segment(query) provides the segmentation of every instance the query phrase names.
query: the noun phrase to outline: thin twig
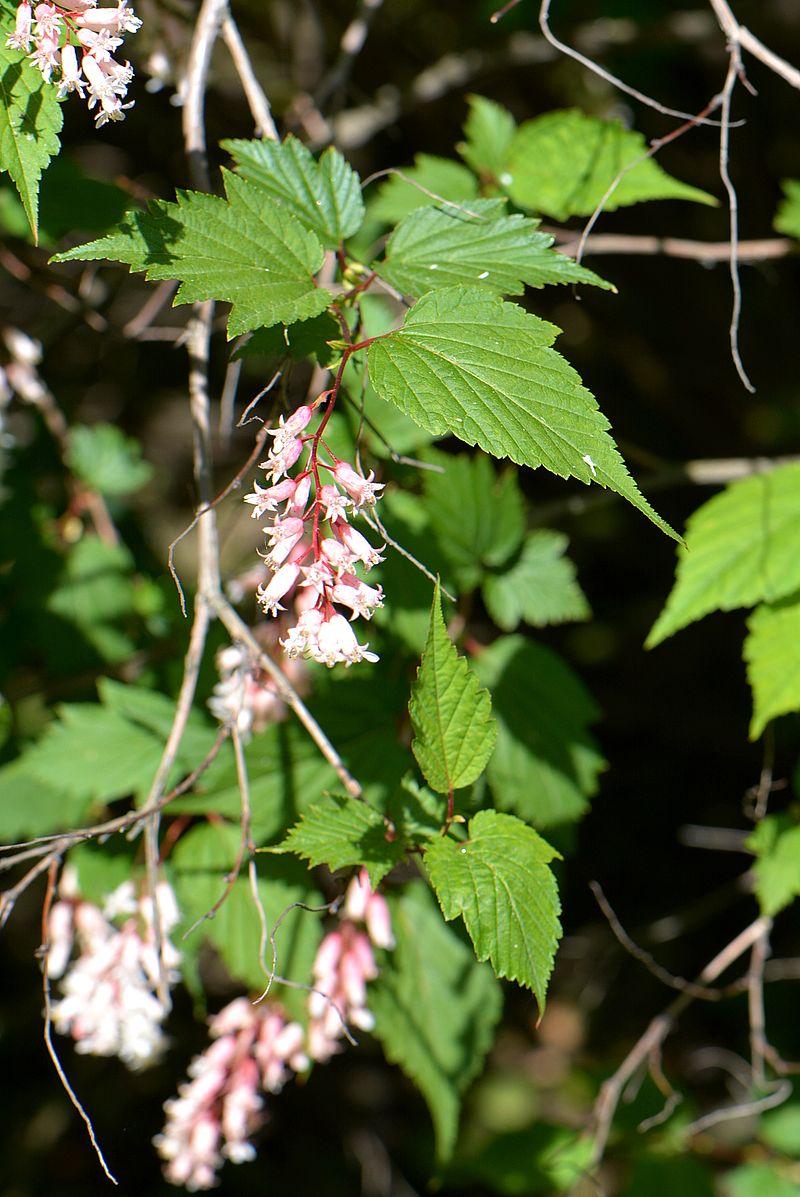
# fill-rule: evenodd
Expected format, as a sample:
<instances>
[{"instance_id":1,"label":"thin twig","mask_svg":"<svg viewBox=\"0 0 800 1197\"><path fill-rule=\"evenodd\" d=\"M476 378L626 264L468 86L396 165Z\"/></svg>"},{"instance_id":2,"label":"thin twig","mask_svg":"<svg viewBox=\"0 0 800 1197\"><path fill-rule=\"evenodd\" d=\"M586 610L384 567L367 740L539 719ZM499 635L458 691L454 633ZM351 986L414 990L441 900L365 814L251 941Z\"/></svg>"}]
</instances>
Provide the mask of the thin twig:
<instances>
[{"instance_id":1,"label":"thin twig","mask_svg":"<svg viewBox=\"0 0 800 1197\"><path fill-rule=\"evenodd\" d=\"M706 242L679 238L644 235L610 234L592 234L584 241L584 256L599 255L657 255L695 261L708 265L729 261L731 256L731 242ZM756 262L787 257L797 252L797 243L789 238L765 238L737 242L737 254L740 262ZM560 242L553 248L573 258L580 247L580 240L567 230L550 230Z\"/></svg>"},{"instance_id":2,"label":"thin twig","mask_svg":"<svg viewBox=\"0 0 800 1197\"><path fill-rule=\"evenodd\" d=\"M721 116L719 146L719 169L720 177L728 197L730 254L729 265L733 298L729 334L731 353L735 368L746 390L753 394L755 389L746 372L741 357L739 345L739 330L742 302L738 249L738 195L729 171L729 149L731 106L733 93L737 80L742 76L743 70L738 42L729 39L729 61L724 85L721 94Z\"/></svg>"},{"instance_id":3,"label":"thin twig","mask_svg":"<svg viewBox=\"0 0 800 1197\"><path fill-rule=\"evenodd\" d=\"M612 1076L603 1083L593 1109L593 1165L598 1164L603 1157L614 1116L623 1091L630 1080L669 1034L678 1018L694 999L692 994L683 991L662 1012L653 1019ZM703 969L697 978L697 983L704 986L713 982L758 940L769 921L761 916L733 938Z\"/></svg>"},{"instance_id":4,"label":"thin twig","mask_svg":"<svg viewBox=\"0 0 800 1197\"><path fill-rule=\"evenodd\" d=\"M653 140L646 151L623 167L611 182L590 216L580 236L575 257L576 262L580 263L584 255L586 244L591 232L610 199L627 174L649 159L655 156L662 148L702 123L704 118L720 105L720 97L714 97L700 112L663 137Z\"/></svg>"},{"instance_id":5,"label":"thin twig","mask_svg":"<svg viewBox=\"0 0 800 1197\"><path fill-rule=\"evenodd\" d=\"M54 894L58 864L54 860L50 867L50 874L42 912L42 926L40 955L41 959L44 1008L44 1027L43 1034L45 1046L57 1075L73 1106L85 1124L91 1144L106 1177L115 1187L119 1183L110 1170L96 1136L92 1122L72 1087L62 1065L52 1039L52 1009L50 993L48 953L50 911Z\"/></svg>"},{"instance_id":6,"label":"thin twig","mask_svg":"<svg viewBox=\"0 0 800 1197\"><path fill-rule=\"evenodd\" d=\"M681 977L672 974L657 962L652 955L641 948L628 935L605 896L601 887L596 881L590 881L589 886L613 933L618 941L627 952L646 967L654 976L667 986L700 999L716 1001L723 995L721 990L698 985Z\"/></svg>"},{"instance_id":7,"label":"thin twig","mask_svg":"<svg viewBox=\"0 0 800 1197\"><path fill-rule=\"evenodd\" d=\"M215 598L214 612L227 629L233 640L238 640L244 643L275 684L279 695L303 725L323 756L334 769L350 795L355 798L361 798L362 787L346 768L339 754L285 675L254 637L252 632L225 597L220 594Z\"/></svg>"},{"instance_id":8,"label":"thin twig","mask_svg":"<svg viewBox=\"0 0 800 1197\"><path fill-rule=\"evenodd\" d=\"M800 71L767 47L754 35L737 21L726 0L709 0L710 5L722 29L730 43L736 43L756 58L793 87L800 90Z\"/></svg>"},{"instance_id":9,"label":"thin twig","mask_svg":"<svg viewBox=\"0 0 800 1197\"><path fill-rule=\"evenodd\" d=\"M632 87L601 67L598 63L556 38L551 29L549 23L551 0L541 0L539 15L539 26L545 39L557 50L576 61L619 90L663 115L704 124L716 125L718 122L704 118L697 120L692 114L671 108Z\"/></svg>"},{"instance_id":10,"label":"thin twig","mask_svg":"<svg viewBox=\"0 0 800 1197\"><path fill-rule=\"evenodd\" d=\"M255 74L246 48L233 17L228 11L222 22L222 35L233 61L254 120L256 136L276 141L280 139L273 119L269 102Z\"/></svg>"},{"instance_id":11,"label":"thin twig","mask_svg":"<svg viewBox=\"0 0 800 1197\"><path fill-rule=\"evenodd\" d=\"M358 56L362 51L368 37L370 26L378 10L382 6L383 0L359 0L357 12L345 30L340 41L339 54L335 63L319 84L314 95L314 101L318 109L323 110L329 107L329 100L345 86Z\"/></svg>"}]
</instances>

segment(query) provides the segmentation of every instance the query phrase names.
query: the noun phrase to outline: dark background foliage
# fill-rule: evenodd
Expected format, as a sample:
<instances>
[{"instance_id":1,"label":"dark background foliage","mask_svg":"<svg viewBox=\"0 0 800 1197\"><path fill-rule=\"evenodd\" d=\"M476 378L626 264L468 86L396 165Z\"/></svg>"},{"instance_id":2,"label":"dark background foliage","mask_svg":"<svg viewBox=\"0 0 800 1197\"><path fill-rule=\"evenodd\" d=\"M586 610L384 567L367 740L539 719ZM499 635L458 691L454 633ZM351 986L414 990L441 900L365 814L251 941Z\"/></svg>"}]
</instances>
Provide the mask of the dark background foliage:
<instances>
[{"instance_id":1,"label":"dark background foliage","mask_svg":"<svg viewBox=\"0 0 800 1197\"><path fill-rule=\"evenodd\" d=\"M486 1074L468 1103L465 1145L507 1130L526 1130L529 1157L538 1119L580 1125L598 1078L611 1069L670 994L614 942L586 884L597 878L627 928L670 969L690 977L756 910L743 882L747 857L687 846L687 824L747 829L747 796L762 767L763 746L748 742L749 699L741 657L743 614L714 615L648 654L641 645L672 584L674 546L614 498L572 512L573 487L542 475L524 478L534 519L565 530L596 617L588 624L542 634L573 662L605 712L597 732L610 767L562 871L566 936L553 983L550 1013L537 1033L531 996L509 991L507 1020ZM794 258L743 267L742 354L758 392L750 397L736 379L727 347L731 294L728 270L664 257L590 258L620 293L536 293L536 311L565 329L559 346L597 396L635 473L660 512L677 528L710 492L674 481L669 466L695 458L786 454L796 450L800 411L797 381L798 267ZM409 162L417 151L451 155L465 115L465 94L475 91L505 104L520 121L564 105L627 119L650 138L669 132L674 122L632 102L543 45L529 0L496 25L488 23L492 4L385 0L348 83L332 90L325 112L351 131L341 114L361 105L384 104L392 119L348 152L361 174ZM69 311L53 300L53 285L73 286L75 269L47 267L48 252L9 236L0 255L0 311L45 344L45 375L71 422L114 421L139 440L157 472L123 529L143 568L163 575L164 546L187 521L192 504L184 354L170 341L134 341L122 333L150 293L144 284L104 267L84 305ZM431 1133L423 1103L368 1042L272 1100L257 1164L226 1169L219 1192L403 1197L424 1190L430 1175ZM61 1090L41 1043L37 892L20 905L0 944L3 985L0 1031L1 1197L74 1197L104 1185L82 1127ZM632 84L679 108L698 111L721 86L726 66L724 42L706 6L654 0L565 0L552 6L557 31ZM130 1076L118 1062L78 1057L63 1043L64 1061L126 1194L166 1192L149 1139L161 1126L160 1108L203 1038L184 999L173 1018L174 1051L156 1071ZM281 125L313 140L302 97L324 86L352 9L345 1L240 0L236 14ZM47 558L32 551L9 592L9 620L0 652L16 723L5 753L40 727L46 703L92 697L86 654L29 597L48 590ZM86 169L140 198L188 184L177 113L166 90L148 95L142 70L129 120L96 133L78 102L65 105L65 147ZM744 238L769 237L781 179L800 175L798 95L756 63L747 66L758 96L737 90L732 158ZM60 468L46 432L26 412L15 429L19 445L4 483L13 496L0 510L4 539L23 544L36 506L52 507L54 539L64 504ZM742 1000L691 1010L669 1043L665 1064L701 1111L725 1094L724 1077L692 1067L701 1046L746 1049L747 1014ZM727 210L652 202L602 217L597 230L724 240ZM721 197L716 130L701 127L663 150L666 170ZM739 0L736 15L791 61L800 61L800 17L792 0ZM614 1155L605 1181L622 1194L708 1193L706 1173L681 1172L659 1190L637 1145ZM228 61L217 49L208 101L208 143L253 132ZM181 55L195 5L150 1L133 63L141 69L160 32ZM171 687L184 631L170 593L148 664L155 681ZM800 1054L793 986L780 984L767 993L773 1039L786 1055ZM234 501L221 515L227 567L241 568L252 548ZM790 718L775 729L775 777L790 779L797 757L797 722ZM248 433L219 448L219 480L228 479L250 450ZM797 954L797 933L789 916L776 930L776 954ZM455 1171L452 1191L467 1195L493 1191ZM85 318L96 302L109 324L99 336ZM645 1086L635 1114L656 1111L659 1097ZM164 308L158 326L182 324L186 309ZM255 393L262 381L245 371L242 394ZM733 1138L725 1165L742 1159L742 1144ZM791 801L788 787L773 799L776 810ZM219 352L213 383L222 384L224 355Z\"/></svg>"}]
</instances>

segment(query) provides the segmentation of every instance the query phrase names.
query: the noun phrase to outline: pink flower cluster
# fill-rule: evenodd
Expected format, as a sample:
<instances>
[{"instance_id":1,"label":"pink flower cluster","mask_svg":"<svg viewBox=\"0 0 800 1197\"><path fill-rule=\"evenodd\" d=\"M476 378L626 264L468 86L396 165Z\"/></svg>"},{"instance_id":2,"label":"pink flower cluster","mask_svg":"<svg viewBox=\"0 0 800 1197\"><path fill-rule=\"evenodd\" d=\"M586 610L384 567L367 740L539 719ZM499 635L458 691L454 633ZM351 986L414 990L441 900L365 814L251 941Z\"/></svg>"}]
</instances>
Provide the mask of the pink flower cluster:
<instances>
[{"instance_id":1,"label":"pink flower cluster","mask_svg":"<svg viewBox=\"0 0 800 1197\"><path fill-rule=\"evenodd\" d=\"M17 9L15 30L7 39L6 46L28 53L48 83L57 75L59 99L74 91L87 101L89 109L99 108L94 123L98 129L109 121L120 121L133 103L122 104L134 72L129 62L121 64L112 57L123 43L123 34L136 32L142 23L128 6L127 0L119 0L115 8L97 6L97 0L60 0L56 3L39 3L34 6L27 0L22 0Z\"/></svg>"},{"instance_id":2,"label":"pink flower cluster","mask_svg":"<svg viewBox=\"0 0 800 1197\"><path fill-rule=\"evenodd\" d=\"M374 505L383 486L333 455L321 438L326 416L315 434L304 434L313 416L313 406L303 405L269 433L273 439L271 452L261 468L266 470L272 485L264 489L256 483L244 500L253 506L253 519L269 514L271 522L267 531L268 551L263 557L274 576L256 594L264 612L274 615L285 609L281 601L292 592L299 618L280 643L289 657L307 657L329 666L379 660L367 647L359 643L350 623L359 616L368 620L383 601L382 587L370 587L354 572L360 563L366 571L382 560L378 551L349 523L349 517ZM292 478L288 475L308 448L307 463ZM330 455L331 463L326 465L318 456L321 447ZM351 622L337 608L346 608ZM323 469L331 481L322 481Z\"/></svg>"},{"instance_id":3,"label":"pink flower cluster","mask_svg":"<svg viewBox=\"0 0 800 1197\"><path fill-rule=\"evenodd\" d=\"M265 1120L262 1090L276 1095L295 1072L308 1070L311 1058L322 1063L339 1050L346 1023L368 1030L374 1022L366 1006L366 982L378 976L371 944L389 949L394 946L389 909L383 897L372 890L365 870L348 887L340 927L323 938L314 966L314 992L310 995L308 1039L298 1022L288 1022L281 1008L273 1003L253 1004L245 997L237 998L209 1021L212 1045L193 1060L188 1069L190 1079L178 1088L178 1096L165 1102L166 1125L153 1142L164 1161L167 1180L193 1191L209 1189L217 1183L217 1173L226 1159L237 1164L255 1158L254 1136ZM360 929L356 923L366 924L367 932Z\"/></svg>"},{"instance_id":4,"label":"pink flower cluster","mask_svg":"<svg viewBox=\"0 0 800 1197\"><path fill-rule=\"evenodd\" d=\"M309 1055L318 1062L324 1062L339 1050L346 1024L365 1030L372 1030L374 1019L366 1004L366 985L379 974L371 945L389 950L394 947L390 914L384 897L372 890L366 870L362 870L351 883L346 894L341 925L325 936L318 950L313 967L313 991L309 999ZM358 927L359 922L366 925L366 932Z\"/></svg>"},{"instance_id":5,"label":"pink flower cluster","mask_svg":"<svg viewBox=\"0 0 800 1197\"><path fill-rule=\"evenodd\" d=\"M59 978L63 997L52 1005L52 1019L57 1032L73 1036L78 1053L118 1057L133 1070L156 1063L167 1043L161 1026L170 1008L158 995L159 965L152 902L148 896L137 899L132 881L125 882L107 898L103 909L78 897L74 871L66 870L60 889L61 897L52 907L49 923L48 977ZM161 955L171 985L179 979L180 955L167 937L180 919L172 889L163 881L158 887L156 896L162 940ZM120 929L110 920L125 918ZM79 956L69 964L77 946Z\"/></svg>"},{"instance_id":6,"label":"pink flower cluster","mask_svg":"<svg viewBox=\"0 0 800 1197\"><path fill-rule=\"evenodd\" d=\"M252 1137L264 1121L263 1102L259 1089L278 1094L292 1073L308 1069L309 1061L303 1050L304 1032L297 1022L288 1022L277 1005L254 1005L242 996L233 1001L209 1021L213 1044L191 1062L188 1071L191 1079L179 1088L179 1096L164 1103L167 1120L163 1131L153 1142L166 1163L165 1176L170 1182L194 1191L209 1189L217 1183L217 1172L226 1158L236 1164L255 1158Z\"/></svg>"}]
</instances>

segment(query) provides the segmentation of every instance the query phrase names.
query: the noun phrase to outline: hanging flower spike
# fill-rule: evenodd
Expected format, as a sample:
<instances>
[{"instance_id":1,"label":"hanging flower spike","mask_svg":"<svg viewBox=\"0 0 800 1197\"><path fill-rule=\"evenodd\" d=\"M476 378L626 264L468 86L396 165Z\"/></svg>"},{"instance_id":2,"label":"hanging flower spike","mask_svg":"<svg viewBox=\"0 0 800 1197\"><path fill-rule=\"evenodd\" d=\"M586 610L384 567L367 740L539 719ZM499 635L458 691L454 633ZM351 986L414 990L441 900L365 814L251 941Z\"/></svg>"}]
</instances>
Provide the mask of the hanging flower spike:
<instances>
[{"instance_id":1,"label":"hanging flower spike","mask_svg":"<svg viewBox=\"0 0 800 1197\"><path fill-rule=\"evenodd\" d=\"M368 620L383 603L382 587L368 587L354 571L359 563L367 571L384 558L348 520L362 508L374 506L384 486L358 473L352 465L334 457L331 465L320 459L321 431L328 417L324 415L317 433L306 432L314 415L314 405L303 405L268 432L272 439L271 453L261 465L273 484L265 489L255 482L254 491L243 500L253 507L253 518L269 515L271 522L266 531L268 551L263 557L274 576L258 588L257 598L265 612L274 616L285 609L282 600L293 597L300 616L280 642L289 658L307 657L329 667L379 659L367 644L360 644L350 624L360 617ZM295 478L286 476L307 450L307 460ZM346 608L349 620L337 607ZM277 510L285 502L283 514Z\"/></svg>"},{"instance_id":2,"label":"hanging flower spike","mask_svg":"<svg viewBox=\"0 0 800 1197\"><path fill-rule=\"evenodd\" d=\"M213 1043L188 1066L189 1080L179 1087L178 1096L165 1102L166 1123L163 1131L153 1142L165 1163L165 1179L194 1191L210 1189L218 1183L217 1173L226 1158L235 1164L253 1159L256 1151L251 1139L264 1122L263 1101L259 1089L277 1094L293 1073L308 1068L308 1057L302 1052L303 1032L298 1023L289 1023L276 1005L252 1005L247 998L240 996L208 1021Z\"/></svg>"},{"instance_id":3,"label":"hanging flower spike","mask_svg":"<svg viewBox=\"0 0 800 1197\"><path fill-rule=\"evenodd\" d=\"M94 125L99 128L109 121L120 121L133 103L122 103L134 73L129 63L119 63L113 56L122 45L124 34L137 32L142 23L125 0L120 0L116 7L97 7L97 0L61 0L51 3L39 3L33 8L28 0L22 0L17 9L15 31L7 37L6 46L29 54L30 60L41 72L46 82L55 81L58 85L58 96L61 100L73 91L86 100L90 111L99 106ZM78 49L83 54L79 64Z\"/></svg>"},{"instance_id":4,"label":"hanging flower spike","mask_svg":"<svg viewBox=\"0 0 800 1197\"><path fill-rule=\"evenodd\" d=\"M167 1044L162 1025L170 1008L157 994L161 972L153 918L153 906L148 896L137 900L132 882L125 882L107 898L103 909L77 896L73 875L68 873L61 885L62 898L55 903L50 914L48 968L49 975L60 978L59 987L63 996L52 1004L52 1020L57 1032L73 1036L78 1053L117 1057L134 1070L156 1062ZM161 929L161 955L170 985L179 980L180 955L167 937L180 918L172 891L166 883L160 883L156 893ZM78 947L79 957L68 966L74 945ZM111 920L120 918L126 920L119 930Z\"/></svg>"}]
</instances>

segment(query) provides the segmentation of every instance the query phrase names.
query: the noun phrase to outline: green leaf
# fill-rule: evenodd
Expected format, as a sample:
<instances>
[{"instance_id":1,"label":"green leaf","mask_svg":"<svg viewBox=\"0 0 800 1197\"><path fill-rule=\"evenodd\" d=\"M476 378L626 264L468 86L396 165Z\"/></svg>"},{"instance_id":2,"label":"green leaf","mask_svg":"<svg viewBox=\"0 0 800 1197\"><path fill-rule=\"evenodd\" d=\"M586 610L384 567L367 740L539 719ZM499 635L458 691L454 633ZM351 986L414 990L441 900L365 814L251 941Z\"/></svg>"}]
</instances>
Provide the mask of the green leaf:
<instances>
[{"instance_id":1,"label":"green leaf","mask_svg":"<svg viewBox=\"0 0 800 1197\"><path fill-rule=\"evenodd\" d=\"M163 745L161 740L137 727L115 713L97 704L69 704L59 708L59 721L51 725L37 744L26 752L24 758L26 770L71 799L107 802L132 795L150 784L160 758Z\"/></svg>"},{"instance_id":2,"label":"green leaf","mask_svg":"<svg viewBox=\"0 0 800 1197\"><path fill-rule=\"evenodd\" d=\"M473 173L460 164L451 160L419 153L415 158L414 165L394 174L379 190L377 197L369 203L369 213L371 217L387 224L394 224L415 209L444 201L452 201L454 208L459 209L478 195L478 183Z\"/></svg>"},{"instance_id":3,"label":"green leaf","mask_svg":"<svg viewBox=\"0 0 800 1197\"><path fill-rule=\"evenodd\" d=\"M317 238L279 204L266 201L261 187L223 170L226 199L200 192L178 192L176 203L154 201L147 212L132 211L110 235L54 257L53 261L108 259L128 264L132 271L144 271L148 280L176 279L181 281L173 305L211 299L232 303L228 323L228 339L259 327L280 323L288 325L320 314L333 299L329 292L315 286L313 274L321 265L325 251Z\"/></svg>"},{"instance_id":4,"label":"green leaf","mask_svg":"<svg viewBox=\"0 0 800 1197\"><path fill-rule=\"evenodd\" d=\"M462 1188L479 1183L490 1192L515 1197L531 1197L535 1194L548 1194L572 1190L591 1167L592 1145L588 1138L563 1126L554 1126L538 1121L533 1126L500 1134L483 1143L471 1154L459 1153L448 1172L447 1187L460 1183Z\"/></svg>"},{"instance_id":5,"label":"green leaf","mask_svg":"<svg viewBox=\"0 0 800 1197\"><path fill-rule=\"evenodd\" d=\"M88 535L69 548L63 570L46 599L45 607L79 629L84 639L91 644L104 660L114 664L125 660L133 653L133 643L113 625L135 611L135 598L131 580L134 564L129 550L122 544L110 545L93 536Z\"/></svg>"},{"instance_id":6,"label":"green leaf","mask_svg":"<svg viewBox=\"0 0 800 1197\"><path fill-rule=\"evenodd\" d=\"M588 799L596 792L598 775L605 763L588 728L600 712L579 678L552 650L519 636L505 636L477 655L474 664L479 680L490 689L498 728L497 745L486 774L498 807L512 811L538 828L573 822L587 810Z\"/></svg>"},{"instance_id":7,"label":"green leaf","mask_svg":"<svg viewBox=\"0 0 800 1197\"><path fill-rule=\"evenodd\" d=\"M310 152L295 136L290 136L282 143L270 140L225 140L220 145L234 157L238 174L259 186L264 196L280 204L318 237L327 248L335 249L344 240L358 231L364 218L364 208L359 177L338 150L329 147L316 162Z\"/></svg>"},{"instance_id":8,"label":"green leaf","mask_svg":"<svg viewBox=\"0 0 800 1197\"><path fill-rule=\"evenodd\" d=\"M781 1172L778 1166L770 1163L752 1163L742 1165L727 1172L722 1179L722 1191L725 1197L800 1197L800 1184Z\"/></svg>"},{"instance_id":9,"label":"green leaf","mask_svg":"<svg viewBox=\"0 0 800 1197\"><path fill-rule=\"evenodd\" d=\"M792 464L739 480L701 506L688 520L685 536L686 547L679 549L675 585L645 644L651 648L684 627L715 610L725 611L776 600L800 589L800 465Z\"/></svg>"},{"instance_id":10,"label":"green leaf","mask_svg":"<svg viewBox=\"0 0 800 1197\"><path fill-rule=\"evenodd\" d=\"M765 1112L759 1120L758 1135L759 1139L772 1149L796 1159L800 1157L800 1105L795 1101L773 1110Z\"/></svg>"},{"instance_id":11,"label":"green leaf","mask_svg":"<svg viewBox=\"0 0 800 1197\"><path fill-rule=\"evenodd\" d=\"M270 843L282 837L302 812L319 799L325 790L341 785L337 775L323 758L303 728L291 722L272 725L254 737L244 750L250 788L253 839L258 846ZM176 799L170 805L171 813L214 814L237 821L241 818L242 798L231 745L224 745L218 756L197 782L194 794Z\"/></svg>"},{"instance_id":12,"label":"green leaf","mask_svg":"<svg viewBox=\"0 0 800 1197\"><path fill-rule=\"evenodd\" d=\"M122 837L115 837L101 844L91 842L78 844L69 850L68 862L77 871L78 890L81 897L102 906L106 897L132 876L135 870L130 848Z\"/></svg>"},{"instance_id":13,"label":"green leaf","mask_svg":"<svg viewBox=\"0 0 800 1197\"><path fill-rule=\"evenodd\" d=\"M555 239L551 235L535 231L539 222L518 214L504 215L504 202L497 200L472 200L467 211L427 206L412 212L396 228L387 242L384 261L375 263L373 268L395 288L416 297L435 289L456 285L478 285L501 295L521 295L525 285L535 288L561 283L586 283L613 290L614 286L550 247Z\"/></svg>"},{"instance_id":14,"label":"green leaf","mask_svg":"<svg viewBox=\"0 0 800 1197\"><path fill-rule=\"evenodd\" d=\"M748 635L745 641L743 655L747 665L747 675L753 694L753 714L750 730L751 739L757 739L771 720L781 715L800 710L800 596L783 600L774 605L762 605L755 610L748 621Z\"/></svg>"},{"instance_id":15,"label":"green leaf","mask_svg":"<svg viewBox=\"0 0 800 1197\"><path fill-rule=\"evenodd\" d=\"M290 906L298 902L315 908L322 905L322 896L309 885L308 871L296 860L271 857L266 865L262 856L258 863L257 891L269 933L284 914L275 935L277 975L305 986L309 984L314 956L322 934L319 914ZM263 991L272 963L272 945L266 944L266 971L261 959L261 929L258 910L247 877L240 876L214 917L203 921L181 945L192 968L201 943L206 940L215 947L231 976L256 993ZM182 933L205 916L226 890L226 876L238 854L241 835L240 828L221 823L196 826L180 839L171 857L176 895L183 917ZM270 992L297 1018L304 1021L307 992L275 984Z\"/></svg>"},{"instance_id":16,"label":"green leaf","mask_svg":"<svg viewBox=\"0 0 800 1197\"><path fill-rule=\"evenodd\" d=\"M423 478L426 503L431 527L438 539L442 552L454 570L458 587L463 590L475 589L487 570L503 566L521 546L525 532L525 502L514 470L508 469L498 474L490 458L482 454L456 456L439 452L427 452L424 460L442 468L443 472L424 471Z\"/></svg>"},{"instance_id":17,"label":"green leaf","mask_svg":"<svg viewBox=\"0 0 800 1197\"><path fill-rule=\"evenodd\" d=\"M757 857L753 870L755 881L755 892L763 914L771 918L800 896L800 826L795 825L785 816L767 816L747 839L747 846Z\"/></svg>"},{"instance_id":18,"label":"green leaf","mask_svg":"<svg viewBox=\"0 0 800 1197\"><path fill-rule=\"evenodd\" d=\"M468 838L462 842L443 837L430 843L425 854L425 865L445 918L449 921L462 916L479 960L490 960L497 975L517 981L534 992L541 1011L544 1007L546 991L560 934L558 890L549 864L558 854L536 832L511 815L486 810L478 812L469 823Z\"/></svg>"},{"instance_id":19,"label":"green leaf","mask_svg":"<svg viewBox=\"0 0 800 1197\"><path fill-rule=\"evenodd\" d=\"M67 796L56 781L52 784L46 782L29 766L30 756L26 755L0 768L0 837L6 844L79 826L87 812L89 800L84 790Z\"/></svg>"},{"instance_id":20,"label":"green leaf","mask_svg":"<svg viewBox=\"0 0 800 1197\"><path fill-rule=\"evenodd\" d=\"M293 827L279 846L271 851L282 853L289 851L309 861L312 866L327 865L332 871L351 866L364 866L367 870L371 884L374 889L405 853L402 840L389 841L386 834L387 830L383 816L365 803L334 795L323 797L306 811L300 822Z\"/></svg>"},{"instance_id":21,"label":"green leaf","mask_svg":"<svg viewBox=\"0 0 800 1197\"><path fill-rule=\"evenodd\" d=\"M415 737L411 748L429 785L438 792L447 793L471 784L484 770L494 748L496 729L491 713L491 700L487 691L481 689L465 658L459 656L448 636L442 613L439 587L437 582L432 605L428 638L411 696L409 710Z\"/></svg>"},{"instance_id":22,"label":"green leaf","mask_svg":"<svg viewBox=\"0 0 800 1197\"><path fill-rule=\"evenodd\" d=\"M564 534L549 530L540 530L531 534L526 540L518 560L503 572L489 575L483 581L482 591L487 610L496 624L505 631L513 631L523 620L536 627L590 618L591 609L577 581L575 565L565 556L569 541Z\"/></svg>"},{"instance_id":23,"label":"green leaf","mask_svg":"<svg viewBox=\"0 0 800 1197\"><path fill-rule=\"evenodd\" d=\"M233 353L234 360L262 355L273 359L289 356L296 361L309 357L316 357L320 364L328 365L333 357L333 351L326 342L341 338L341 329L332 316L325 312L320 315L287 327L277 325L256 330Z\"/></svg>"},{"instance_id":24,"label":"green leaf","mask_svg":"<svg viewBox=\"0 0 800 1197\"><path fill-rule=\"evenodd\" d=\"M534 468L541 465L556 474L607 487L625 497L669 535L676 536L638 491L608 431L609 425L575 371L551 346L559 329L516 306L473 288L453 287L426 295L410 310L401 329L373 343L369 350L370 377L378 395L392 402L435 435L453 434L468 444L477 444L487 452Z\"/></svg>"},{"instance_id":25,"label":"green leaf","mask_svg":"<svg viewBox=\"0 0 800 1197\"><path fill-rule=\"evenodd\" d=\"M174 698L138 685L118 682L109 678L100 678L96 686L103 706L129 720L133 724L155 734L162 743L166 743L174 721L176 704ZM216 740L216 729L204 714L194 708L189 712L180 745L177 751L177 761L188 769L194 769L210 752Z\"/></svg>"},{"instance_id":26,"label":"green leaf","mask_svg":"<svg viewBox=\"0 0 800 1197\"><path fill-rule=\"evenodd\" d=\"M130 195L115 185L86 175L78 164L62 154L51 162L42 180L39 201L39 246L52 246L67 233L104 231L120 220L130 204ZM0 228L11 235L25 238L31 235L25 210L15 191L8 187L0 187Z\"/></svg>"},{"instance_id":27,"label":"green leaf","mask_svg":"<svg viewBox=\"0 0 800 1197\"><path fill-rule=\"evenodd\" d=\"M602 200L604 210L609 211L641 201L660 199L681 199L713 205L718 202L707 193L672 178L651 158L645 158L648 148L642 133L624 129L620 123L590 117L577 110L565 110L545 114L520 126L509 147L506 167L499 180L515 203L561 221L574 215L591 216ZM613 192L604 200L607 191L618 177L619 181Z\"/></svg>"},{"instance_id":28,"label":"green leaf","mask_svg":"<svg viewBox=\"0 0 800 1197\"><path fill-rule=\"evenodd\" d=\"M516 122L507 109L483 96L471 95L468 99L469 113L464 126L465 141L458 144L456 148L461 156L476 174L492 182L497 182L505 169L509 152L516 130Z\"/></svg>"},{"instance_id":29,"label":"green leaf","mask_svg":"<svg viewBox=\"0 0 800 1197\"><path fill-rule=\"evenodd\" d=\"M40 180L51 159L60 149L59 133L63 122L61 107L56 98L56 87L45 82L41 73L19 51L7 49L3 40L0 44L0 171L7 171L17 189L25 210L34 240L38 239L38 205Z\"/></svg>"},{"instance_id":30,"label":"green leaf","mask_svg":"<svg viewBox=\"0 0 800 1197\"><path fill-rule=\"evenodd\" d=\"M122 495L132 493L146 484L152 476L153 466L141 460L141 450L138 442L128 437L117 426L106 424L98 424L92 427L73 425L69 433L69 444L66 461L75 474L93 490L105 495Z\"/></svg>"},{"instance_id":31,"label":"green leaf","mask_svg":"<svg viewBox=\"0 0 800 1197\"><path fill-rule=\"evenodd\" d=\"M779 205L774 222L774 228L784 235L800 239L800 181L788 179L781 182L785 197Z\"/></svg>"},{"instance_id":32,"label":"green leaf","mask_svg":"<svg viewBox=\"0 0 800 1197\"><path fill-rule=\"evenodd\" d=\"M502 993L489 968L476 963L466 944L445 925L425 885L415 881L398 898L389 897L396 948L382 965L378 980L369 987L369 1006L375 1017L374 1035L381 1041L387 1058L394 1063L417 1085L429 1106L435 1129L438 1161L446 1162L455 1148L462 1093L480 1070L502 1010Z\"/></svg>"}]
</instances>

